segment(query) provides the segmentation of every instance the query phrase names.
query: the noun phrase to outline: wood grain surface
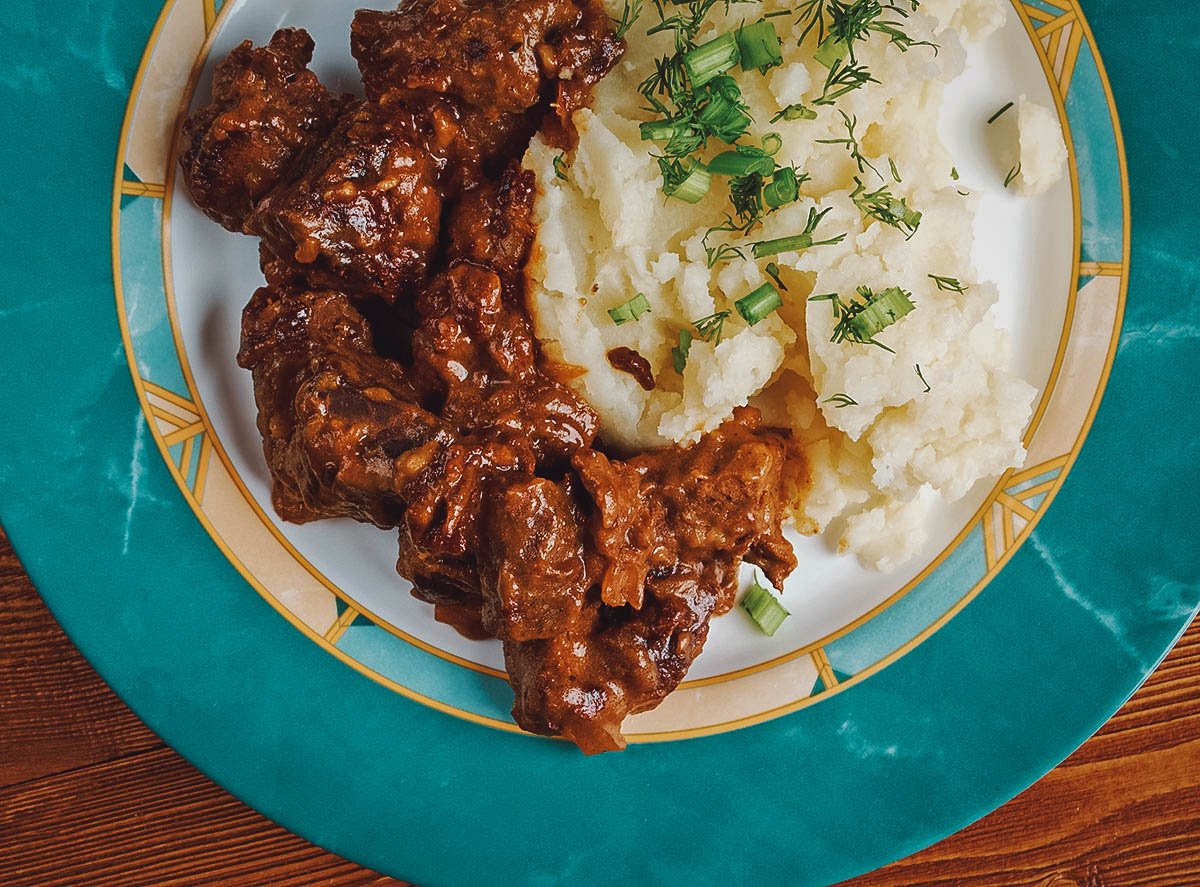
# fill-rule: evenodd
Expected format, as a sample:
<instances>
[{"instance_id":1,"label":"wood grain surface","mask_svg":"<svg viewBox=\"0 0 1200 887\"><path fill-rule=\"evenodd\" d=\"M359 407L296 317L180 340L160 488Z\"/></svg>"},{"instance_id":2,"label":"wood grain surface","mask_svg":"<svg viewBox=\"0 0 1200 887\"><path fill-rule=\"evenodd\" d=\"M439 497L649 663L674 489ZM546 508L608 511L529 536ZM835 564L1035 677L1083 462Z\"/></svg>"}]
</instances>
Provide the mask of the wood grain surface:
<instances>
[{"instance_id":1,"label":"wood grain surface","mask_svg":"<svg viewBox=\"0 0 1200 887\"><path fill-rule=\"evenodd\" d=\"M0 885L316 885L400 884L316 847L260 816L194 770L140 723L85 662L46 610L0 533ZM1199 621L1145 686L1095 738L1035 786L985 819L931 848L853 882L857 885L1036 885L1043 887L1122 885L1194 885L1200 883L1200 625Z\"/></svg>"}]
</instances>

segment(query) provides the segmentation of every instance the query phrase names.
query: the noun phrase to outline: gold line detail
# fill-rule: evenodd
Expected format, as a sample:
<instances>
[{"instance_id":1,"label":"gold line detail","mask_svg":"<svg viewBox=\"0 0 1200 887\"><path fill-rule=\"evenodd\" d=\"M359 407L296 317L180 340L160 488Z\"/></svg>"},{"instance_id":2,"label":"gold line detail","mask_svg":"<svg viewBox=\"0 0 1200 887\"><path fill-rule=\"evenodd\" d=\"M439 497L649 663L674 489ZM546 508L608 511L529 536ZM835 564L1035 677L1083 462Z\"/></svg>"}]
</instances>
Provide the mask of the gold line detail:
<instances>
[{"instance_id":1,"label":"gold line detail","mask_svg":"<svg viewBox=\"0 0 1200 887\"><path fill-rule=\"evenodd\" d=\"M1022 4L1023 8L1031 19L1035 19L1042 22L1052 22L1056 17L1051 13L1046 12L1040 8L1027 4Z\"/></svg>"},{"instance_id":2,"label":"gold line detail","mask_svg":"<svg viewBox=\"0 0 1200 887\"><path fill-rule=\"evenodd\" d=\"M195 481L192 489L198 504L202 505L209 464L211 458L212 448L210 436L206 434L202 437Z\"/></svg>"},{"instance_id":3,"label":"gold line detail","mask_svg":"<svg viewBox=\"0 0 1200 887\"><path fill-rule=\"evenodd\" d=\"M1016 513L1024 517L1027 521L1032 520L1036 517L1037 512L1025 503L1003 491L997 497L997 502L1001 504L1003 508Z\"/></svg>"},{"instance_id":4,"label":"gold line detail","mask_svg":"<svg viewBox=\"0 0 1200 887\"><path fill-rule=\"evenodd\" d=\"M995 540L994 511L990 502L983 514L981 525L984 546L985 562L989 570L993 568L998 559Z\"/></svg>"},{"instance_id":5,"label":"gold line detail","mask_svg":"<svg viewBox=\"0 0 1200 887\"><path fill-rule=\"evenodd\" d=\"M169 446L179 443L189 438L202 433L206 430L204 423L200 421L197 421L188 425L178 429L164 436L164 442Z\"/></svg>"},{"instance_id":6,"label":"gold line detail","mask_svg":"<svg viewBox=\"0 0 1200 887\"><path fill-rule=\"evenodd\" d=\"M142 196L161 199L165 196L165 190L164 186L160 184L130 181L124 180L121 187L121 193L130 196Z\"/></svg>"},{"instance_id":7,"label":"gold line detail","mask_svg":"<svg viewBox=\"0 0 1200 887\"><path fill-rule=\"evenodd\" d=\"M1083 28L1076 23L1072 27L1068 40L1063 64L1059 78L1060 91L1064 97L1068 94L1075 67L1083 40Z\"/></svg>"},{"instance_id":8,"label":"gold line detail","mask_svg":"<svg viewBox=\"0 0 1200 887\"><path fill-rule=\"evenodd\" d=\"M199 415L197 409L193 402L169 390L147 380L138 379L144 386L147 392L163 399L195 415Z\"/></svg>"},{"instance_id":9,"label":"gold line detail","mask_svg":"<svg viewBox=\"0 0 1200 887\"><path fill-rule=\"evenodd\" d=\"M215 0L201 0L203 9L204 23L206 33L211 32L216 21Z\"/></svg>"},{"instance_id":10,"label":"gold line detail","mask_svg":"<svg viewBox=\"0 0 1200 887\"><path fill-rule=\"evenodd\" d=\"M1075 12L1068 12L1048 21L1032 14L1033 7L1026 6L1027 10L1030 10L1031 18L1036 17L1047 23L1037 26L1037 36L1044 37L1051 34L1055 31L1066 27L1076 20Z\"/></svg>"},{"instance_id":11,"label":"gold line detail","mask_svg":"<svg viewBox=\"0 0 1200 887\"><path fill-rule=\"evenodd\" d=\"M839 682L824 648L822 647L812 651L811 657L826 690L830 689L836 686Z\"/></svg>"},{"instance_id":12,"label":"gold line detail","mask_svg":"<svg viewBox=\"0 0 1200 887\"><path fill-rule=\"evenodd\" d=\"M359 615L358 611L352 607L348 607L335 621L325 633L322 637L331 644L335 644Z\"/></svg>"},{"instance_id":13,"label":"gold line detail","mask_svg":"<svg viewBox=\"0 0 1200 887\"><path fill-rule=\"evenodd\" d=\"M186 478L188 476L194 451L196 438L194 436L188 438L184 445L180 459L179 468L181 475Z\"/></svg>"},{"instance_id":14,"label":"gold line detail","mask_svg":"<svg viewBox=\"0 0 1200 887\"><path fill-rule=\"evenodd\" d=\"M1009 479L1007 486L1012 486L1065 466L1071 457L1069 453L1014 473Z\"/></svg>"},{"instance_id":15,"label":"gold line detail","mask_svg":"<svg viewBox=\"0 0 1200 887\"><path fill-rule=\"evenodd\" d=\"M1017 498L1021 500L1031 499L1038 495L1048 492L1056 485L1056 479L1052 479L1042 483L1013 494Z\"/></svg>"}]
</instances>

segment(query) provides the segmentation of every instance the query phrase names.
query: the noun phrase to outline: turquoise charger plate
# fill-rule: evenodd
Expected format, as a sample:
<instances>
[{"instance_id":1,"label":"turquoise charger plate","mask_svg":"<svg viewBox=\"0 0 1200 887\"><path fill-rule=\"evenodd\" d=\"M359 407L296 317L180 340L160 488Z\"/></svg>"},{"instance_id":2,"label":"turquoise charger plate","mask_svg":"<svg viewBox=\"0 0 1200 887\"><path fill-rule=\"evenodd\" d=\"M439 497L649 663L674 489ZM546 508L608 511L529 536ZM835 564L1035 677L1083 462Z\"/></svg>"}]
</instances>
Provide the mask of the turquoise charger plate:
<instances>
[{"instance_id":1,"label":"turquoise charger plate","mask_svg":"<svg viewBox=\"0 0 1200 887\"><path fill-rule=\"evenodd\" d=\"M1200 606L1196 500L1197 412L1185 398L1200 359L1194 216L1195 111L1193 15L1162 2L1081 4L1106 64L1127 137L1133 232L1129 249L1117 138L1101 71L1075 5L1065 2L1023 4L1060 85L1079 160L1077 284L1116 293L1102 369L1113 373L1087 442L1032 462L1033 474L1007 477L943 565L968 556L966 594L920 584L874 620L805 652L813 671L801 696L735 733L688 727L692 739L633 746L626 753L586 760L567 746L492 729L507 703L490 690L474 698L483 716L457 720L435 709L446 682L396 693L405 673L392 657L364 663L398 635L347 654L346 632L386 631L334 592L289 624L231 563L220 533L209 534L180 492L208 488L203 423L171 348L154 348L155 323L127 310L132 296L145 308L155 293L122 273L121 261L161 253L154 213L168 195L129 163L126 104L145 78L139 66L162 13L162 2L94 3L87 10L21 5L0 20L0 79L6 127L0 150L14 180L6 190L4 222L10 254L0 318L6 421L0 425L0 516L41 593L80 648L145 721L214 779L283 824L353 860L419 883L828 883L891 861L960 828L1032 783L1090 735L1149 673ZM203 33L217 23L221 5L195 1L184 12ZM113 238L123 302L114 312ZM14 171L35 165L40 175L17 183ZM1128 299L1121 327L1119 295L1128 276ZM140 384L131 386L126 343ZM113 157L121 155L114 194Z\"/></svg>"}]
</instances>

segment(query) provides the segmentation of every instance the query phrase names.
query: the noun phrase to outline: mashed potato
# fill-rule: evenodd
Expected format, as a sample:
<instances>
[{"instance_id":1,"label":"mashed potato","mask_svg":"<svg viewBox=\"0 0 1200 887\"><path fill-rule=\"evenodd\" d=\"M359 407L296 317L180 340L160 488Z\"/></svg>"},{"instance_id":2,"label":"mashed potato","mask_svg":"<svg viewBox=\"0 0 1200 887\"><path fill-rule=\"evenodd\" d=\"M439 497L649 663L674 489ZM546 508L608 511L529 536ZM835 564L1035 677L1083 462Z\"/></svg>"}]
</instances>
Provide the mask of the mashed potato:
<instances>
[{"instance_id":1,"label":"mashed potato","mask_svg":"<svg viewBox=\"0 0 1200 887\"><path fill-rule=\"evenodd\" d=\"M584 369L573 383L600 413L609 443L630 450L694 439L727 419L735 406L751 403L807 443L815 485L796 507L797 525L809 532L831 528L838 545L879 570L894 568L924 543L924 521L937 502L959 499L979 480L1023 463L1022 436L1036 391L1010 372L1009 336L995 321L996 286L979 278L971 259L971 236L978 198L959 192L954 165L937 132L945 85L963 70L966 48L990 35L1006 18L999 0L927 0L905 25L912 39L937 42L939 53L917 45L904 53L876 34L857 53L878 80L819 110L817 118L767 123L790 103L813 107L828 72L812 58L812 38L800 47L784 36L782 65L766 72L738 73L738 81L756 122L742 142L754 144L768 131L783 138L776 161L808 173L799 201L769 215L751 240L789 236L804 230L811 209L828 212L817 231L818 239L845 233L843 242L776 256L785 305L751 328L734 312L719 343L694 339L682 375L673 366L672 349L693 321L723 310L767 280L764 261L737 258L708 267L702 238L729 208L724 180L716 176L710 194L694 205L663 197L655 144L640 140L638 124L648 118L636 87L670 48L670 36L644 34L657 18L650 4L630 33L627 57L597 89L593 109L577 111L578 146L565 157L565 178L556 174L557 149L536 140L524 162L538 175L538 236L530 266L530 301L538 334L550 358ZM859 286L910 291L917 308L877 336L888 348L830 340L835 323L831 301L808 301L809 294L837 293L847 301ZM924 215L914 235L864 216L850 196L858 176L870 190L886 185ZM699 42L789 5L768 0L714 8ZM634 349L649 361L657 384L652 392L609 364L605 354L617 346ZM651 310L636 322L616 325L606 312L643 292ZM1064 158L1046 160L1031 142L1027 184L1039 188ZM859 168L845 145L848 118L870 166ZM937 283L929 275L956 279L963 287ZM728 147L710 139L709 157Z\"/></svg>"}]
</instances>

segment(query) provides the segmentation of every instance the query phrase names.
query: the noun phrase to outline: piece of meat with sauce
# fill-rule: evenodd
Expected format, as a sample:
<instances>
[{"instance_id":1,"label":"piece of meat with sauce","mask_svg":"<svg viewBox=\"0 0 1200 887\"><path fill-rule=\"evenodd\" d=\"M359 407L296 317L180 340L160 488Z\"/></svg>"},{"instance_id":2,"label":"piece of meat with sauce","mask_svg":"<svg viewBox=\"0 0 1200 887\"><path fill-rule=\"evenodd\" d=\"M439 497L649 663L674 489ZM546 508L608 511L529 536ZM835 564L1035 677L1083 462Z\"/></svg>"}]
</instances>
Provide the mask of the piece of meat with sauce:
<instances>
[{"instance_id":1,"label":"piece of meat with sauce","mask_svg":"<svg viewBox=\"0 0 1200 887\"><path fill-rule=\"evenodd\" d=\"M378 100L413 133L415 141L423 146L434 168L439 187L445 197L451 200L498 177L506 165L522 154L541 122L541 109L535 108L520 112L509 112L472 106L454 97L425 90L394 89Z\"/></svg>"},{"instance_id":2,"label":"piece of meat with sauce","mask_svg":"<svg viewBox=\"0 0 1200 887\"><path fill-rule=\"evenodd\" d=\"M579 451L574 461L594 508L588 532L599 561L600 598L590 619L577 628L552 638L505 644L506 665L515 691L514 717L525 730L568 737L587 753L623 748L620 725L627 715L652 708L677 686L702 648L711 617L729 611L735 600L739 567L743 558L760 566L772 583L780 584L797 563L782 530L786 460L798 457L785 436L760 429L757 411L741 407L733 418L689 448L672 447L615 463L594 450Z\"/></svg>"},{"instance_id":3,"label":"piece of meat with sauce","mask_svg":"<svg viewBox=\"0 0 1200 887\"><path fill-rule=\"evenodd\" d=\"M344 294L329 291L283 290L266 287L259 289L244 310L239 365L252 371L265 457L273 479L272 504L283 519L300 523L326 517L346 516L387 528L398 525L405 512L399 491L423 468L418 451L423 445L451 440L439 419L419 406L404 366L376 355L366 321Z\"/></svg>"},{"instance_id":4,"label":"piece of meat with sauce","mask_svg":"<svg viewBox=\"0 0 1200 887\"><path fill-rule=\"evenodd\" d=\"M272 253L304 274L311 286L377 296L390 302L425 280L428 264L437 245L441 218L441 200L430 159L405 122L387 109L365 102L346 113L328 139L305 160L303 171L262 199L246 223L246 230L259 235Z\"/></svg>"},{"instance_id":5,"label":"piece of meat with sauce","mask_svg":"<svg viewBox=\"0 0 1200 887\"><path fill-rule=\"evenodd\" d=\"M306 31L299 29L278 30L266 46L255 48L248 40L239 45L215 69L212 88L213 101L188 117L183 126L183 146L180 162L187 189L198 206L211 218L231 231L240 232L256 203L288 175L305 150L322 141L334 126L350 97L331 95L307 67L315 45Z\"/></svg>"},{"instance_id":6,"label":"piece of meat with sauce","mask_svg":"<svg viewBox=\"0 0 1200 887\"><path fill-rule=\"evenodd\" d=\"M617 38L599 0L407 0L394 11L358 10L352 24L351 43L369 98L380 99L393 89L422 89L454 96L473 106L511 113L524 111L540 101L545 83L557 83L558 95L571 94L572 101L604 76L624 52L624 42Z\"/></svg>"}]
</instances>

